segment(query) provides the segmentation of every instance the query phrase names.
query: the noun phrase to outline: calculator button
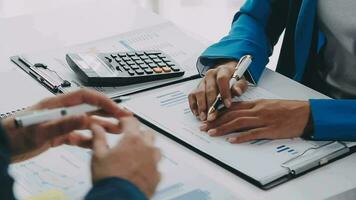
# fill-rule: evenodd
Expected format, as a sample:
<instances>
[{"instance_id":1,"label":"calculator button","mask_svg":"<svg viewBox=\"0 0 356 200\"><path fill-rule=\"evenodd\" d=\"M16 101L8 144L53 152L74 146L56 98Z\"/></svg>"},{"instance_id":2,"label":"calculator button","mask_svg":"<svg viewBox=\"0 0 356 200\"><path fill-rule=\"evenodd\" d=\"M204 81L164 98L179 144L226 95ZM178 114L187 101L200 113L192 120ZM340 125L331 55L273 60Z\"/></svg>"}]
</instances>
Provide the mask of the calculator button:
<instances>
[{"instance_id":1,"label":"calculator button","mask_svg":"<svg viewBox=\"0 0 356 200\"><path fill-rule=\"evenodd\" d=\"M121 57L126 57L126 53L118 53L118 56Z\"/></svg>"},{"instance_id":2,"label":"calculator button","mask_svg":"<svg viewBox=\"0 0 356 200\"><path fill-rule=\"evenodd\" d=\"M145 63L141 60L137 60L136 63L142 65L140 64L144 64Z\"/></svg>"},{"instance_id":3,"label":"calculator button","mask_svg":"<svg viewBox=\"0 0 356 200\"><path fill-rule=\"evenodd\" d=\"M117 56L118 55L112 54L111 53L111 57L115 59Z\"/></svg>"},{"instance_id":4,"label":"calculator button","mask_svg":"<svg viewBox=\"0 0 356 200\"><path fill-rule=\"evenodd\" d=\"M167 58L163 58L161 59L165 62L169 62L171 61Z\"/></svg>"},{"instance_id":5,"label":"calculator button","mask_svg":"<svg viewBox=\"0 0 356 200\"><path fill-rule=\"evenodd\" d=\"M170 66L174 66L176 65L172 62L167 62L167 65Z\"/></svg>"},{"instance_id":6,"label":"calculator button","mask_svg":"<svg viewBox=\"0 0 356 200\"><path fill-rule=\"evenodd\" d=\"M134 56L130 58L133 60L139 60L141 59L137 56Z\"/></svg>"},{"instance_id":7,"label":"calculator button","mask_svg":"<svg viewBox=\"0 0 356 200\"><path fill-rule=\"evenodd\" d=\"M126 61L130 61L131 59L128 57L122 57L122 60Z\"/></svg>"},{"instance_id":8,"label":"calculator button","mask_svg":"<svg viewBox=\"0 0 356 200\"><path fill-rule=\"evenodd\" d=\"M157 56L162 59L167 57L161 54Z\"/></svg>"},{"instance_id":9,"label":"calculator button","mask_svg":"<svg viewBox=\"0 0 356 200\"><path fill-rule=\"evenodd\" d=\"M123 61L119 61L118 63L122 66L126 65L127 64Z\"/></svg>"},{"instance_id":10,"label":"calculator button","mask_svg":"<svg viewBox=\"0 0 356 200\"><path fill-rule=\"evenodd\" d=\"M153 72L153 70L149 68L147 68L143 70L148 74L152 74Z\"/></svg>"},{"instance_id":11,"label":"calculator button","mask_svg":"<svg viewBox=\"0 0 356 200\"><path fill-rule=\"evenodd\" d=\"M150 63L149 66L151 68L156 68L157 66L158 65L154 63Z\"/></svg>"},{"instance_id":12,"label":"calculator button","mask_svg":"<svg viewBox=\"0 0 356 200\"><path fill-rule=\"evenodd\" d=\"M127 65L124 65L123 67L124 71L125 69L126 71L131 69L132 68Z\"/></svg>"},{"instance_id":13,"label":"calculator button","mask_svg":"<svg viewBox=\"0 0 356 200\"><path fill-rule=\"evenodd\" d=\"M138 70L135 70L138 75L143 75L144 73L145 72L141 69L136 69Z\"/></svg>"},{"instance_id":14,"label":"calculator button","mask_svg":"<svg viewBox=\"0 0 356 200\"><path fill-rule=\"evenodd\" d=\"M118 57L114 59L116 60L114 61L118 62L122 61L121 58Z\"/></svg>"},{"instance_id":15,"label":"calculator button","mask_svg":"<svg viewBox=\"0 0 356 200\"><path fill-rule=\"evenodd\" d=\"M135 65L135 62L134 62L130 60L130 61L125 62L129 65Z\"/></svg>"},{"instance_id":16,"label":"calculator button","mask_svg":"<svg viewBox=\"0 0 356 200\"><path fill-rule=\"evenodd\" d=\"M152 59L154 59L159 58L155 55L149 55L148 57Z\"/></svg>"},{"instance_id":17,"label":"calculator button","mask_svg":"<svg viewBox=\"0 0 356 200\"><path fill-rule=\"evenodd\" d=\"M152 60L155 62L157 63L162 61L161 60L157 58Z\"/></svg>"},{"instance_id":18,"label":"calculator button","mask_svg":"<svg viewBox=\"0 0 356 200\"><path fill-rule=\"evenodd\" d=\"M110 64L112 61L112 59L108 57L105 57L105 58Z\"/></svg>"},{"instance_id":19,"label":"calculator button","mask_svg":"<svg viewBox=\"0 0 356 200\"><path fill-rule=\"evenodd\" d=\"M136 52L136 55L139 56L143 56L144 54L144 52Z\"/></svg>"},{"instance_id":20,"label":"calculator button","mask_svg":"<svg viewBox=\"0 0 356 200\"><path fill-rule=\"evenodd\" d=\"M131 68L135 70L138 69L139 69L141 68L137 65L132 65Z\"/></svg>"},{"instance_id":21,"label":"calculator button","mask_svg":"<svg viewBox=\"0 0 356 200\"><path fill-rule=\"evenodd\" d=\"M164 67L161 69L165 72L171 72L172 71L171 68L168 67Z\"/></svg>"},{"instance_id":22,"label":"calculator button","mask_svg":"<svg viewBox=\"0 0 356 200\"><path fill-rule=\"evenodd\" d=\"M162 73L162 69L158 67L154 68L153 67L153 71L156 73Z\"/></svg>"},{"instance_id":23,"label":"calculator button","mask_svg":"<svg viewBox=\"0 0 356 200\"><path fill-rule=\"evenodd\" d=\"M129 75L133 76L134 74L135 76L135 72L131 69L128 71L127 71Z\"/></svg>"},{"instance_id":24,"label":"calculator button","mask_svg":"<svg viewBox=\"0 0 356 200\"><path fill-rule=\"evenodd\" d=\"M140 64L140 67L143 69L149 68L150 67L146 64Z\"/></svg>"},{"instance_id":25,"label":"calculator button","mask_svg":"<svg viewBox=\"0 0 356 200\"><path fill-rule=\"evenodd\" d=\"M127 53L127 55L131 57L137 55L134 53Z\"/></svg>"},{"instance_id":26,"label":"calculator button","mask_svg":"<svg viewBox=\"0 0 356 200\"><path fill-rule=\"evenodd\" d=\"M153 63L153 61L149 59L150 60L144 60L144 62L148 64Z\"/></svg>"},{"instance_id":27,"label":"calculator button","mask_svg":"<svg viewBox=\"0 0 356 200\"><path fill-rule=\"evenodd\" d=\"M179 68L175 66L171 66L170 68L174 71L177 72L181 70Z\"/></svg>"},{"instance_id":28,"label":"calculator button","mask_svg":"<svg viewBox=\"0 0 356 200\"><path fill-rule=\"evenodd\" d=\"M162 53L159 51L145 51L146 55L157 55Z\"/></svg>"},{"instance_id":29,"label":"calculator button","mask_svg":"<svg viewBox=\"0 0 356 200\"><path fill-rule=\"evenodd\" d=\"M168 65L162 62L161 62L156 64L160 67L166 67Z\"/></svg>"},{"instance_id":30,"label":"calculator button","mask_svg":"<svg viewBox=\"0 0 356 200\"><path fill-rule=\"evenodd\" d=\"M149 57L145 55L139 57L144 60L149 59Z\"/></svg>"}]
</instances>

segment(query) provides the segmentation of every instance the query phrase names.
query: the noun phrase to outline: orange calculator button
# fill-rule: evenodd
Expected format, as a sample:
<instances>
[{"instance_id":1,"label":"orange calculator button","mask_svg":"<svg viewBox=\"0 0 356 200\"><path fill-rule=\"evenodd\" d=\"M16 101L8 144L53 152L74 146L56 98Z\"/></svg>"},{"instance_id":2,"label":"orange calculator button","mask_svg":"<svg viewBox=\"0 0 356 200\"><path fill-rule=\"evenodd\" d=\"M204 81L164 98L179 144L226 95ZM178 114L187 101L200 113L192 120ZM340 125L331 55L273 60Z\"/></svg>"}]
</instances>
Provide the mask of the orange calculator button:
<instances>
[{"instance_id":1,"label":"orange calculator button","mask_svg":"<svg viewBox=\"0 0 356 200\"><path fill-rule=\"evenodd\" d=\"M171 72L171 68L168 67L164 67L162 68L164 72Z\"/></svg>"},{"instance_id":2,"label":"orange calculator button","mask_svg":"<svg viewBox=\"0 0 356 200\"><path fill-rule=\"evenodd\" d=\"M156 73L162 73L162 69L158 67L154 68L153 67L153 71Z\"/></svg>"}]
</instances>

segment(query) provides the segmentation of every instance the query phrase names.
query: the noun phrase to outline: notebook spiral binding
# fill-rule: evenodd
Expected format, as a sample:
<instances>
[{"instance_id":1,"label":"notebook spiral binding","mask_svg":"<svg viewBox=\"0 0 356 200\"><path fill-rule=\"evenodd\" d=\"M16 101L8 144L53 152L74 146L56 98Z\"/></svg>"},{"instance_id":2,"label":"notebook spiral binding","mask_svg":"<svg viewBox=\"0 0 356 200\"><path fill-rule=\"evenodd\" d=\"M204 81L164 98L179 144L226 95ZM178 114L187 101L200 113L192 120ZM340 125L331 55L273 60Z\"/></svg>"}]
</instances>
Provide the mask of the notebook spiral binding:
<instances>
[{"instance_id":1,"label":"notebook spiral binding","mask_svg":"<svg viewBox=\"0 0 356 200\"><path fill-rule=\"evenodd\" d=\"M14 115L18 112L25 110L27 108L22 108L15 110L7 112L8 113L0 113L0 120L3 119L8 118L6 117L10 117Z\"/></svg>"}]
</instances>

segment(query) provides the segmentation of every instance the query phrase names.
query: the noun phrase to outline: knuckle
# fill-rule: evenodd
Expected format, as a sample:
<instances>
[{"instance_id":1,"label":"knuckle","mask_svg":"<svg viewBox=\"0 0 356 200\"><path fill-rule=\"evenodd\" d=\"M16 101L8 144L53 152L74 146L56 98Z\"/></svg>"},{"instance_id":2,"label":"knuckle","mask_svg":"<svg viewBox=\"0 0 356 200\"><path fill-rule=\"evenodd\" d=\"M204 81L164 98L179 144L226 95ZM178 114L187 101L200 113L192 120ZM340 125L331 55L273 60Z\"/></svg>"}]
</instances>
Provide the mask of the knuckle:
<instances>
[{"instance_id":1,"label":"knuckle","mask_svg":"<svg viewBox=\"0 0 356 200\"><path fill-rule=\"evenodd\" d=\"M206 72L206 77L215 76L216 72L216 69L211 69Z\"/></svg>"},{"instance_id":2,"label":"knuckle","mask_svg":"<svg viewBox=\"0 0 356 200\"><path fill-rule=\"evenodd\" d=\"M188 98L189 100L193 100L195 95L195 91L191 91L193 92L189 93Z\"/></svg>"},{"instance_id":3,"label":"knuckle","mask_svg":"<svg viewBox=\"0 0 356 200\"><path fill-rule=\"evenodd\" d=\"M219 74L217 78L217 82L221 84L222 83L228 81L228 79L227 75L223 74L225 75L222 74Z\"/></svg>"},{"instance_id":4,"label":"knuckle","mask_svg":"<svg viewBox=\"0 0 356 200\"><path fill-rule=\"evenodd\" d=\"M230 112L226 113L225 118L226 119L233 119L231 120L238 118L238 112L236 111L232 111L234 112Z\"/></svg>"},{"instance_id":5,"label":"knuckle","mask_svg":"<svg viewBox=\"0 0 356 200\"><path fill-rule=\"evenodd\" d=\"M205 95L205 90L201 89L198 89L196 92L196 96L199 96L200 97Z\"/></svg>"},{"instance_id":6,"label":"knuckle","mask_svg":"<svg viewBox=\"0 0 356 200\"><path fill-rule=\"evenodd\" d=\"M240 118L236 119L236 121L235 126L238 127L243 127L247 125L248 121L248 119L244 118Z\"/></svg>"},{"instance_id":7,"label":"knuckle","mask_svg":"<svg viewBox=\"0 0 356 200\"><path fill-rule=\"evenodd\" d=\"M211 97L215 97L216 93L217 93L216 89L211 87L212 88L208 88L206 91L208 96Z\"/></svg>"},{"instance_id":8,"label":"knuckle","mask_svg":"<svg viewBox=\"0 0 356 200\"><path fill-rule=\"evenodd\" d=\"M87 88L83 88L78 91L79 94L83 94L94 93L94 91L90 89Z\"/></svg>"}]
</instances>

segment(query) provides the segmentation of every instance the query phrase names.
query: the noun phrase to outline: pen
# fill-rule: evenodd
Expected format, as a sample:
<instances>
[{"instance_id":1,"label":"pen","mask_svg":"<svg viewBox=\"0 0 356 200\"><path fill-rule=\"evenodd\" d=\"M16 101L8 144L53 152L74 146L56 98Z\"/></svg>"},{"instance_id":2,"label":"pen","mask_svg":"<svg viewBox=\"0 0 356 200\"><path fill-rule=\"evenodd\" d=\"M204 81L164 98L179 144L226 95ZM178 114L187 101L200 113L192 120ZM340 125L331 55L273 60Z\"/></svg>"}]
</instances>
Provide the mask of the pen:
<instances>
[{"instance_id":1,"label":"pen","mask_svg":"<svg viewBox=\"0 0 356 200\"><path fill-rule=\"evenodd\" d=\"M230 81L230 88L239 80L243 77L243 75L246 71L250 65L252 61L252 56L248 55L242 56L235 68L235 71ZM209 109L208 114L209 115L213 113L217 110L219 106L223 104L223 100L220 93L219 93L212 105Z\"/></svg>"},{"instance_id":2,"label":"pen","mask_svg":"<svg viewBox=\"0 0 356 200\"><path fill-rule=\"evenodd\" d=\"M94 112L100 110L100 108L96 106L88 105L90 104L82 104L78 105L69 107L63 107L52 109L47 109L33 112L22 116L16 117L15 118L15 125L19 128L33 125L41 123L48 121L55 120L68 116L80 115L85 113ZM122 97L115 99L115 102L119 103L120 102L126 100L130 98L129 96L124 96L126 97Z\"/></svg>"}]
</instances>

